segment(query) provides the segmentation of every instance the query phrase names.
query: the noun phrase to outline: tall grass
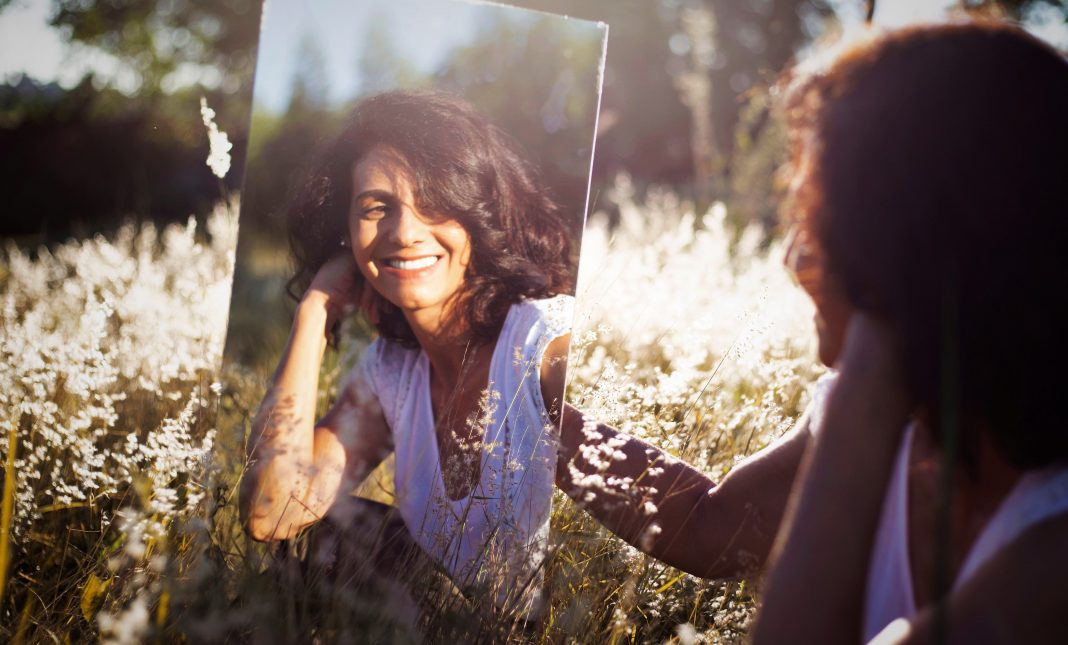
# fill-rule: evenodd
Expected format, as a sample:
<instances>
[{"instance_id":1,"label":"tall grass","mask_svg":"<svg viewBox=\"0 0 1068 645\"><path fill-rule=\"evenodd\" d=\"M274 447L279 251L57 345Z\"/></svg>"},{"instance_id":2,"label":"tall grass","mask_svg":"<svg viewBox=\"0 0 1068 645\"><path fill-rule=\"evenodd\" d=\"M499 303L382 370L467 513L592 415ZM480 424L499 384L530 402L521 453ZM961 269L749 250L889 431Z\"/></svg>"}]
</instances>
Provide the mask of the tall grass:
<instances>
[{"instance_id":1,"label":"tall grass","mask_svg":"<svg viewBox=\"0 0 1068 645\"><path fill-rule=\"evenodd\" d=\"M207 492L198 476L209 461L214 442L212 381L217 371L228 304L237 212L221 205L207 220L207 233L198 237L196 222L164 228L125 226L108 239L102 236L27 253L9 245L0 258L0 425L13 435L0 449L7 464L3 497L12 509L3 556L12 563L4 572L4 594L0 608L0 640L78 640L102 635L125 643L148 631L147 606L160 606L159 583L175 546L170 538L178 522L192 516Z\"/></svg>"},{"instance_id":2,"label":"tall grass","mask_svg":"<svg viewBox=\"0 0 1068 645\"><path fill-rule=\"evenodd\" d=\"M208 221L209 235L198 237L192 227L124 229L112 238L74 242L30 255L8 248L0 268L3 315L0 415L17 437L13 486L5 483L4 496L12 498L11 565L4 579L0 639L32 641L99 638L112 642L160 640L282 642L396 642L456 640L566 642L733 642L745 633L753 608L752 582L705 582L658 564L606 532L561 494L554 500L552 542L544 571L549 600L541 618L528 623L500 610L482 596L461 593L433 569L408 568L408 585L361 568L301 566L290 552L316 548L326 533L282 546L255 545L244 536L236 511L236 487L244 465L242 440L262 394L263 373L233 364L212 389L220 354L234 243L233 215L222 210ZM624 179L614 187L621 210L617 227L594 215L584 239L568 398L587 413L655 444L719 478L738 460L775 440L796 418L818 373L812 357L809 305L780 268L781 246L756 229L733 230L721 205L699 215L666 191L636 201ZM387 468L362 489L387 502L391 494ZM323 390L328 393L351 362L343 357L324 369ZM218 420L208 413L220 401Z\"/></svg>"},{"instance_id":3,"label":"tall grass","mask_svg":"<svg viewBox=\"0 0 1068 645\"><path fill-rule=\"evenodd\" d=\"M594 215L584 235L578 292L579 305L570 358L568 399L586 413L686 460L718 481L739 460L767 446L791 426L807 402L810 385L820 373L813 354L810 302L792 283L782 265L783 247L755 225L739 230L728 225L726 209L719 203L701 215L668 191L654 191L639 203L625 178L616 183L612 200L621 206L618 226L611 228L606 217ZM603 642L732 642L744 635L754 608L753 581L707 582L676 571L614 538L559 493L553 516L559 548L554 566L553 620L546 631L552 640ZM629 482L630 493L641 498L641 482Z\"/></svg>"}]
</instances>

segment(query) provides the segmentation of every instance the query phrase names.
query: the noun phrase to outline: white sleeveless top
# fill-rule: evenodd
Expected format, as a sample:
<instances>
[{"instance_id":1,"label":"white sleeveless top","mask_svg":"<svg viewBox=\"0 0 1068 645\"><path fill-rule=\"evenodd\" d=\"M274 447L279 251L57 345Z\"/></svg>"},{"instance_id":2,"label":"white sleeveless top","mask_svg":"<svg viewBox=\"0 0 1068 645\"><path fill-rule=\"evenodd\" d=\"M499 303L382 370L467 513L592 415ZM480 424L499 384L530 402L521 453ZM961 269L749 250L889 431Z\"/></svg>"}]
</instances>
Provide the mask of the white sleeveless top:
<instances>
[{"instance_id":1,"label":"white sleeveless top","mask_svg":"<svg viewBox=\"0 0 1068 645\"><path fill-rule=\"evenodd\" d=\"M863 631L864 642L870 641L895 620L912 618L918 611L915 602L908 549L908 475L913 429L911 425L905 429L885 496L878 527L869 563L866 590ZM1062 463L1048 467L1024 472L983 528L966 557L953 584L954 591L960 588L993 556L1031 526L1068 511L1068 464ZM817 383L810 428L815 432L822 422L823 412L836 375L823 376Z\"/></svg>"},{"instance_id":2,"label":"white sleeveless top","mask_svg":"<svg viewBox=\"0 0 1068 645\"><path fill-rule=\"evenodd\" d=\"M408 529L418 544L444 567L455 583L466 589L489 588L498 606L536 612L542 577L541 563L546 552L559 432L547 414L540 383L541 360L549 342L570 332L573 315L573 297L562 295L546 299L521 301L511 307L501 330L490 362L487 406L480 479L468 496L459 500L448 499L442 479L430 392L430 363L424 351L380 339L371 344L358 367L381 406L391 432L396 455L395 472L396 503Z\"/></svg>"}]
</instances>

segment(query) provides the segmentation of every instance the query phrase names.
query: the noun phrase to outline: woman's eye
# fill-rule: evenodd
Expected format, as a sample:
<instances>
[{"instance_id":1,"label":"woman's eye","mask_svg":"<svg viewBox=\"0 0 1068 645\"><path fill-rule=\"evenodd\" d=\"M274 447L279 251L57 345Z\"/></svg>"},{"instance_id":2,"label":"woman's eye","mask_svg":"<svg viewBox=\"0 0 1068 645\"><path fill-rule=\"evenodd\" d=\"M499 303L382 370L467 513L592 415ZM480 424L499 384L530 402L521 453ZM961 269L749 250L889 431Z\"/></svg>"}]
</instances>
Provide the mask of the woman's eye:
<instances>
[{"instance_id":1,"label":"woman's eye","mask_svg":"<svg viewBox=\"0 0 1068 645\"><path fill-rule=\"evenodd\" d=\"M389 207L383 203L371 206L361 208L360 211L363 218L368 219L380 219L388 213Z\"/></svg>"}]
</instances>

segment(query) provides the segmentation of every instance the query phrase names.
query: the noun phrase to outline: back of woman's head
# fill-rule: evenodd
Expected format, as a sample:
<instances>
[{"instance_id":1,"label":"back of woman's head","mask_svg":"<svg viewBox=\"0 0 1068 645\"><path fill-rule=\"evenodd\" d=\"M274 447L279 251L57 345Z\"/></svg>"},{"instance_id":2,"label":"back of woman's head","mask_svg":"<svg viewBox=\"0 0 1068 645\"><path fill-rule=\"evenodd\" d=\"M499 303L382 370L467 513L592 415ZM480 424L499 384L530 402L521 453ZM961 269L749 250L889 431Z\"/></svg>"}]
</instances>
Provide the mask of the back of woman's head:
<instances>
[{"instance_id":1,"label":"back of woman's head","mask_svg":"<svg viewBox=\"0 0 1068 645\"><path fill-rule=\"evenodd\" d=\"M559 211L533 164L520 153L516 143L469 104L456 97L435 91L397 90L368 97L355 106L342 133L328 144L299 186L286 211L291 248L298 268L289 289L296 298L327 259L339 252L339 244L346 236L352 189L353 166L376 146L386 146L396 151L404 162L417 207L424 212L437 213L458 221L471 237L472 255L456 308L460 321L477 340L489 341L496 337L510 306L522 298L537 298L570 291L572 276L570 238ZM376 295L373 304L379 333L392 340L412 345L416 340L399 309Z\"/></svg>"},{"instance_id":2,"label":"back of woman's head","mask_svg":"<svg viewBox=\"0 0 1068 645\"><path fill-rule=\"evenodd\" d=\"M1068 64L1057 52L1014 27L984 23L963 23L911 28L891 33L846 51L824 72L803 80L789 96L788 113L795 135L795 157L808 173L792 204L821 247L827 271L840 281L852 305L890 321L902 337L908 385L918 404L937 422L948 402L972 433L977 426L992 429L1001 453L1018 467L1032 467L1068 457L1068 434L1061 425L1059 371L1068 359L1068 344L1061 336L1068 324L1060 302L1068 275ZM974 436L965 435L966 446L974 444Z\"/></svg>"}]
</instances>

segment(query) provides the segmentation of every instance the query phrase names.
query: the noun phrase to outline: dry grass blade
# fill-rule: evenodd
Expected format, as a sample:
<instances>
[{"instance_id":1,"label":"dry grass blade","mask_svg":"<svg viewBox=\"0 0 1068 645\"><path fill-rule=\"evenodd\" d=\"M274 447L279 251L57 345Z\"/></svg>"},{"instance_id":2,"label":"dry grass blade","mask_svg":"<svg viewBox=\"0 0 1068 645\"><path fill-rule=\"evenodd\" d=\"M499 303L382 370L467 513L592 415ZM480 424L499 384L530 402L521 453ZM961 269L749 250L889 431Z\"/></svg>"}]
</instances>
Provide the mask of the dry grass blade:
<instances>
[{"instance_id":1,"label":"dry grass blade","mask_svg":"<svg viewBox=\"0 0 1068 645\"><path fill-rule=\"evenodd\" d=\"M2 497L2 507L0 507L0 557L0 603L2 603L7 586L8 570L11 559L11 537L14 508L16 473L16 454L18 442L18 428L12 425L8 434L7 456L4 472L4 487Z\"/></svg>"}]
</instances>

